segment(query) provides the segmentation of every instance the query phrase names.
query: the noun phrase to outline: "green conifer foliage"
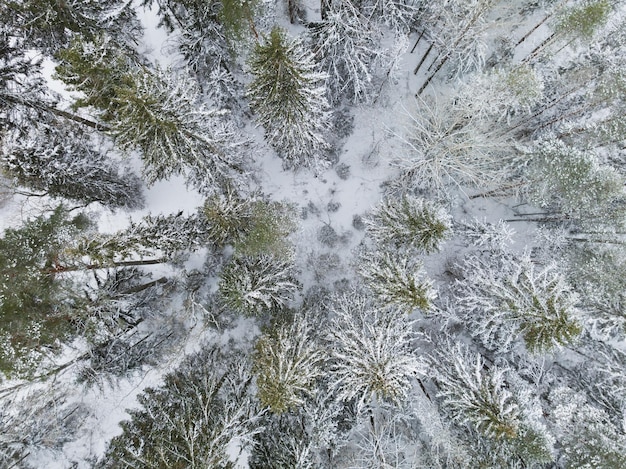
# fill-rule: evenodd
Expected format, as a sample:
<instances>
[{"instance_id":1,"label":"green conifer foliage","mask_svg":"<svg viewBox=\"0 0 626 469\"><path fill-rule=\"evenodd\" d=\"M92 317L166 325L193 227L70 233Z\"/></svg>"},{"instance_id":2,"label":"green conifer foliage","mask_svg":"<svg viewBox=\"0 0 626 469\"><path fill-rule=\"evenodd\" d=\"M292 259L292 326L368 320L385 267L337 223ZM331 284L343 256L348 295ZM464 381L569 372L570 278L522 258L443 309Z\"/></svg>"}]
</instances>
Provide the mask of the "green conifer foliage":
<instances>
[{"instance_id":1,"label":"green conifer foliage","mask_svg":"<svg viewBox=\"0 0 626 469\"><path fill-rule=\"evenodd\" d=\"M323 135L329 124L328 106L323 85L324 76L317 72L312 55L306 51L298 40L289 40L284 32L278 28L274 28L264 42L256 45L250 61L250 67L254 78L249 88L250 103L257 116L258 121L265 129L267 141L273 146L285 161L285 165L289 167L306 166L310 167L322 164L320 153L327 145Z\"/></svg>"},{"instance_id":2,"label":"green conifer foliage","mask_svg":"<svg viewBox=\"0 0 626 469\"><path fill-rule=\"evenodd\" d=\"M557 31L561 32L569 36L585 41L590 40L596 32L600 26L606 22L611 11L611 3L607 0L586 0L579 5L569 8L560 16L559 21L556 27Z\"/></svg>"},{"instance_id":3,"label":"green conifer foliage","mask_svg":"<svg viewBox=\"0 0 626 469\"><path fill-rule=\"evenodd\" d=\"M117 144L126 150L140 149L145 165L144 171L149 183L178 174L185 173L190 181L203 192L210 193L229 184L232 178L243 174L243 142L234 133L233 129L223 118L224 112L207 109L199 100L199 87L189 77L177 76L157 70L155 74L147 71L138 72L130 77L130 85L117 88L115 95L116 116L112 124L112 133Z\"/></svg>"},{"instance_id":4,"label":"green conifer foliage","mask_svg":"<svg viewBox=\"0 0 626 469\"><path fill-rule=\"evenodd\" d=\"M209 237L219 248L229 244L233 246L237 255L254 256L264 254L272 254L275 258L290 259L294 251L287 237L295 231L297 225L294 219L294 210L292 206L286 203L266 200L255 196L244 198L230 190L223 194L216 194L208 198L203 208L203 213L207 220Z\"/></svg>"},{"instance_id":5,"label":"green conifer foliage","mask_svg":"<svg viewBox=\"0 0 626 469\"><path fill-rule=\"evenodd\" d=\"M554 264L540 269L534 266L530 258L526 256L522 258L499 258L497 268L476 258L467 259L464 267L467 277L459 283L458 296L460 308L459 312L467 323L472 334L479 337L489 349L506 350L520 334L531 353L541 353L572 342L581 334L582 328L577 319L578 313L577 305L578 297L565 281L563 276L555 270Z\"/></svg>"},{"instance_id":6,"label":"green conifer foliage","mask_svg":"<svg viewBox=\"0 0 626 469\"><path fill-rule=\"evenodd\" d=\"M263 334L255 343L254 368L257 375L258 398L263 405L269 407L272 412L281 413L299 406L303 404L305 396L312 393L316 378L321 374L320 364L323 358L322 353L312 340L312 325L302 317L296 317L292 323L287 325L282 325Z\"/></svg>"},{"instance_id":7,"label":"green conifer foliage","mask_svg":"<svg viewBox=\"0 0 626 469\"><path fill-rule=\"evenodd\" d=\"M400 254L395 255L385 252L377 254L369 253L363 256L360 263L359 272L368 286L380 301L388 305L396 305L410 312L416 308L426 311L431 307L432 301L436 296L432 282L425 277L425 273L420 262L413 261L407 257Z\"/></svg>"},{"instance_id":8,"label":"green conifer foliage","mask_svg":"<svg viewBox=\"0 0 626 469\"><path fill-rule=\"evenodd\" d=\"M138 59L134 52L115 43L111 37L103 33L96 36L89 40L82 37L75 37L68 47L61 50L56 54L58 64L55 68L55 78L64 82L70 90L81 92L83 96L76 99L73 105L73 109L90 106L100 112L100 117L104 122L111 121L115 116L115 112L117 91L123 86L131 84L130 74Z\"/></svg>"},{"instance_id":9,"label":"green conifer foliage","mask_svg":"<svg viewBox=\"0 0 626 469\"><path fill-rule=\"evenodd\" d=\"M441 243L448 235L451 227L449 215L439 206L429 201L407 195L398 199L388 198L378 205L366 221L368 233L378 244L395 248L403 248L414 249L421 252L430 253L438 251Z\"/></svg>"},{"instance_id":10,"label":"green conifer foliage","mask_svg":"<svg viewBox=\"0 0 626 469\"><path fill-rule=\"evenodd\" d=\"M219 290L224 302L230 309L250 316L259 315L281 309L294 297L299 288L291 262L277 259L270 255L264 255L235 257L224 269L220 275Z\"/></svg>"},{"instance_id":11,"label":"green conifer foliage","mask_svg":"<svg viewBox=\"0 0 626 469\"><path fill-rule=\"evenodd\" d=\"M613 202L625 199L624 178L610 166L600 164L596 155L591 152L568 146L560 140L552 139L539 142L533 154L529 173L532 183L529 189L531 200L543 206L561 210L563 214L573 216L580 219L594 219L601 218L611 211Z\"/></svg>"},{"instance_id":12,"label":"green conifer foliage","mask_svg":"<svg viewBox=\"0 0 626 469\"><path fill-rule=\"evenodd\" d=\"M65 337L74 329L70 312L73 301L64 289L67 283L56 275L63 260L67 244L88 226L86 220L82 215L71 219L63 207L59 207L48 217L43 216L29 220L21 228L8 228L0 240L0 372L10 375L18 375L31 373L43 356L41 348L54 346L57 340Z\"/></svg>"},{"instance_id":13,"label":"green conifer foliage","mask_svg":"<svg viewBox=\"0 0 626 469\"><path fill-rule=\"evenodd\" d=\"M445 343L429 360L439 390L438 397L442 400L443 408L457 424L462 426L469 424L478 435L469 432L468 436L477 440L470 443L476 459L474 467L516 467L519 462L523 463L522 467L534 467L533 464L551 462L551 439L542 424L531 417L531 403L521 396L517 388L512 381L507 381L508 374L512 372L508 367L491 366L487 367L483 358L459 344Z\"/></svg>"}]
</instances>

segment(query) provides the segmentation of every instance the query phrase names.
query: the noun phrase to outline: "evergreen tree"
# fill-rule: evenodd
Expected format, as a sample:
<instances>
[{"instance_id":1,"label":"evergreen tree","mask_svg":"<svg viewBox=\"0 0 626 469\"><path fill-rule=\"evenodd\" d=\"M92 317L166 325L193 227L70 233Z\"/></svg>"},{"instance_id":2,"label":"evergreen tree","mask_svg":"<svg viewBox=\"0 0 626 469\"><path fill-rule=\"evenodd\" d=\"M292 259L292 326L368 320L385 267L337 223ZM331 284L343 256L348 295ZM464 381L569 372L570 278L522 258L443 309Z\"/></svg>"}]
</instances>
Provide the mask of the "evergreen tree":
<instances>
[{"instance_id":1,"label":"evergreen tree","mask_svg":"<svg viewBox=\"0 0 626 469\"><path fill-rule=\"evenodd\" d=\"M73 201L87 203L98 202L107 207L135 209L143 206L142 181L128 169L98 151L81 127L56 120L40 125L31 131L29 136L17 136L4 146L0 160L1 168L21 186L54 197L60 197Z\"/></svg>"},{"instance_id":2,"label":"evergreen tree","mask_svg":"<svg viewBox=\"0 0 626 469\"><path fill-rule=\"evenodd\" d=\"M75 37L67 47L57 52L55 58L58 63L55 68L54 78L63 81L69 90L81 92L72 105L74 109L85 107L93 107L99 114L99 118L106 123L115 118L119 103L116 99L118 91L125 86L132 86L132 75L142 61L136 52L129 47L121 46L108 33L102 33L91 38Z\"/></svg>"},{"instance_id":3,"label":"evergreen tree","mask_svg":"<svg viewBox=\"0 0 626 469\"><path fill-rule=\"evenodd\" d=\"M51 214L26 221L22 228L8 229L0 240L0 371L9 375L13 373L26 375L34 370L43 358L45 349L52 349L65 339L83 331L85 325L102 320L106 321L106 317L85 317L104 306L93 302L88 287L80 288L81 282L88 283L83 274L105 269L122 269L134 266L144 266L165 263L176 253L202 246L206 239L200 218L175 216L150 218L119 232L105 235L95 231L85 215L71 216L61 205Z\"/></svg>"},{"instance_id":4,"label":"evergreen tree","mask_svg":"<svg viewBox=\"0 0 626 469\"><path fill-rule=\"evenodd\" d=\"M484 462L507 461L508 465L502 467L513 467L511 461L521 460L525 466L552 461L551 448L551 439L528 406L533 405L524 398L511 380L507 380L507 375L512 371L506 367L491 366L488 370L481 356L469 351L465 346L448 342L429 358L429 365L439 389L438 396L444 409L456 423L462 426L469 424L478 434L477 442L473 444L476 459ZM484 444L483 452L478 448ZM489 465L485 467L500 467Z\"/></svg>"},{"instance_id":5,"label":"evergreen tree","mask_svg":"<svg viewBox=\"0 0 626 469\"><path fill-rule=\"evenodd\" d=\"M606 219L614 209L616 201L624 201L626 194L624 187L624 178L610 166L600 164L597 157L591 152L568 146L560 140L550 139L538 143L532 155L528 174L530 181L528 190L531 200L544 207L560 211L563 216L593 221Z\"/></svg>"},{"instance_id":6,"label":"evergreen tree","mask_svg":"<svg viewBox=\"0 0 626 469\"><path fill-rule=\"evenodd\" d=\"M6 0L0 7L0 22L10 27L16 36L25 38L27 45L51 54L68 45L72 37L79 36L90 38L104 30L119 37L122 42L132 43L140 32L140 25L133 7L127 0L68 0L64 1L50 0Z\"/></svg>"},{"instance_id":7,"label":"evergreen tree","mask_svg":"<svg viewBox=\"0 0 626 469\"><path fill-rule=\"evenodd\" d=\"M138 466L148 469L183 467L227 469L233 467L235 462L229 453L231 445L241 448L246 446L257 431L258 414L254 408L251 395L251 376L249 367L243 358L234 352L227 353L213 346L187 358L176 371L166 376L164 384L158 388L149 388L139 396L140 409L130 411L131 420L122 423L123 433L112 440L106 454L99 464L99 468L134 468Z\"/></svg>"},{"instance_id":8,"label":"evergreen tree","mask_svg":"<svg viewBox=\"0 0 626 469\"><path fill-rule=\"evenodd\" d=\"M419 252L429 253L436 252L444 239L448 236L451 226L450 217L441 207L427 200L406 195L398 199L388 198L382 201L372 212L366 220L367 232L377 244L394 249L413 249Z\"/></svg>"},{"instance_id":9,"label":"evergreen tree","mask_svg":"<svg viewBox=\"0 0 626 469\"><path fill-rule=\"evenodd\" d=\"M228 263L220 275L219 288L220 295L227 307L235 311L251 316L274 312L286 306L288 302L292 301L299 288L292 263L288 261L284 261L267 254L252 256L235 257Z\"/></svg>"},{"instance_id":10,"label":"evergreen tree","mask_svg":"<svg viewBox=\"0 0 626 469\"><path fill-rule=\"evenodd\" d=\"M578 243L567 250L566 257L569 263L569 268L567 274L569 282L573 285L580 294L581 307L586 311L585 322L591 334L607 339L613 337L623 337L626 332L626 293L623 287L626 282L626 251L621 244L611 245L588 243Z\"/></svg>"},{"instance_id":11,"label":"evergreen tree","mask_svg":"<svg viewBox=\"0 0 626 469\"><path fill-rule=\"evenodd\" d=\"M273 413L280 413L303 405L305 396L313 392L316 378L321 375L321 363L324 357L318 346L313 340L313 329L309 321L299 314L290 324L278 326L264 333L255 343L254 368L257 375L258 398L262 405L269 407Z\"/></svg>"},{"instance_id":12,"label":"evergreen tree","mask_svg":"<svg viewBox=\"0 0 626 469\"><path fill-rule=\"evenodd\" d=\"M244 172L244 144L224 118L222 111L209 110L200 103L198 86L186 76L175 76L158 70L155 74L145 71L132 76L132 83L117 90L115 100L116 114L111 131L116 143L125 150L139 149L145 164L144 172L150 184L173 175L186 173L188 181L203 192L209 193L226 186L234 179L240 179Z\"/></svg>"},{"instance_id":13,"label":"evergreen tree","mask_svg":"<svg viewBox=\"0 0 626 469\"><path fill-rule=\"evenodd\" d=\"M436 295L432 282L427 278L422 265L419 261L414 261L408 257L400 254L392 254L388 252L380 253L365 253L359 261L359 273L380 302L387 305L395 305L409 312L416 308L426 311L430 308Z\"/></svg>"},{"instance_id":14,"label":"evergreen tree","mask_svg":"<svg viewBox=\"0 0 626 469\"><path fill-rule=\"evenodd\" d=\"M232 245L237 255L255 256L265 254L270 254L277 258L284 259L292 259L293 248L287 237L295 231L297 225L294 219L294 208L286 202L269 201L256 194L245 197L236 193L232 190L228 190L223 194L216 194L208 198L204 205L202 212L208 223L208 236L219 248L228 244Z\"/></svg>"},{"instance_id":15,"label":"evergreen tree","mask_svg":"<svg viewBox=\"0 0 626 469\"><path fill-rule=\"evenodd\" d=\"M0 124L3 129L16 128L21 130L23 121L28 122L32 109L24 115L24 110L19 108L20 103L26 99L40 99L45 89L40 73L41 66L40 61L25 56L25 46L22 40L14 38L10 30L5 26L0 26ZM5 135L0 135L3 140Z\"/></svg>"},{"instance_id":16,"label":"evergreen tree","mask_svg":"<svg viewBox=\"0 0 626 469\"><path fill-rule=\"evenodd\" d=\"M504 256L494 259L495 265L475 257L468 258L463 265L464 279L458 282L457 297L459 305L458 312L472 334L480 338L484 345L492 350L505 351L521 335L528 350L533 353L541 353L572 342L578 337L582 330L578 320L579 312L577 308L578 296L567 284L561 274L557 272L554 265L549 265L543 268L537 268L528 256L518 257Z\"/></svg>"},{"instance_id":17,"label":"evergreen tree","mask_svg":"<svg viewBox=\"0 0 626 469\"><path fill-rule=\"evenodd\" d=\"M328 105L325 98L323 85L324 75L318 73L312 57L304 48L299 40L289 40L282 30L274 28L264 42L255 47L250 60L250 67L254 78L249 87L250 104L257 116L258 123L265 128L267 141L276 149L288 167L304 166L308 167L325 166L321 154L327 146L324 135L329 125Z\"/></svg>"},{"instance_id":18,"label":"evergreen tree","mask_svg":"<svg viewBox=\"0 0 626 469\"><path fill-rule=\"evenodd\" d=\"M342 406L329 394L324 390L318 389L314 396L308 396L301 407L282 413L266 413L262 418L261 424L264 429L255 436L255 443L248 460L251 469L312 469L332 466L341 431L338 427Z\"/></svg>"},{"instance_id":19,"label":"evergreen tree","mask_svg":"<svg viewBox=\"0 0 626 469\"><path fill-rule=\"evenodd\" d=\"M71 311L75 300L66 290L72 291L69 280L57 278L56 273L67 246L73 239L87 228L88 223L84 215L70 218L65 210L60 206L48 217L43 216L29 220L21 228L8 228L0 240L0 371L6 375L31 373L44 357L45 348L58 345L58 340L69 336L74 330Z\"/></svg>"},{"instance_id":20,"label":"evergreen tree","mask_svg":"<svg viewBox=\"0 0 626 469\"><path fill-rule=\"evenodd\" d=\"M419 367L417 359L411 346L413 335L412 324L401 311L394 309L384 309L362 294L354 292L337 298L330 306L330 311L334 317L329 331L332 384L340 400L349 401L354 399L360 407L374 399L400 404L408 395L412 380Z\"/></svg>"}]
</instances>

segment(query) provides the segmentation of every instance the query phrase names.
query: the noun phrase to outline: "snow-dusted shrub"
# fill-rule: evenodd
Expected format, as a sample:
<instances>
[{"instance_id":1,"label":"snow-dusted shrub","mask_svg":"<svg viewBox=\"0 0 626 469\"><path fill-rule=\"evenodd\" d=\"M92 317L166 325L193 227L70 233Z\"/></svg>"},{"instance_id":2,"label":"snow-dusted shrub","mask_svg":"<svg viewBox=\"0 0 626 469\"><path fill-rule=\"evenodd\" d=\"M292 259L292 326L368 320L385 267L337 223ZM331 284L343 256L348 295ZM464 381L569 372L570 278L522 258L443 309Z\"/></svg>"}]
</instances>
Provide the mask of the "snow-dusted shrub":
<instances>
[{"instance_id":1,"label":"snow-dusted shrub","mask_svg":"<svg viewBox=\"0 0 626 469\"><path fill-rule=\"evenodd\" d=\"M429 253L436 252L444 239L448 236L451 226L451 219L449 214L441 207L434 203L427 200L406 195L400 198L387 198L374 208L366 221L367 233L380 245L398 249L414 249L421 252Z\"/></svg>"},{"instance_id":2,"label":"snow-dusted shrub","mask_svg":"<svg viewBox=\"0 0 626 469\"><path fill-rule=\"evenodd\" d=\"M253 357L257 388L257 395L262 405L268 407L274 413L279 414L304 404L304 396L312 394L316 379L321 373L320 366L324 356L318 345L312 339L313 326L303 316L297 315L291 324L283 325L268 331L259 337L255 345L255 352Z\"/></svg>"},{"instance_id":3,"label":"snow-dusted shrub","mask_svg":"<svg viewBox=\"0 0 626 469\"><path fill-rule=\"evenodd\" d=\"M228 263L220 275L219 286L219 292L226 306L247 315L259 315L280 309L293 299L299 288L293 265L288 261L284 261L267 254L263 255L235 257Z\"/></svg>"},{"instance_id":4,"label":"snow-dusted shrub","mask_svg":"<svg viewBox=\"0 0 626 469\"><path fill-rule=\"evenodd\" d=\"M426 274L421 263L405 255L386 252L365 253L359 261L359 273L367 285L381 303L388 305L395 305L409 312L416 308L426 311L431 307L431 303L436 297L436 292L433 287L432 281L426 278Z\"/></svg>"},{"instance_id":5,"label":"snow-dusted shrub","mask_svg":"<svg viewBox=\"0 0 626 469\"><path fill-rule=\"evenodd\" d=\"M331 248L334 248L337 244L339 242L340 238L335 229L331 225L325 224L317 231L317 238L322 244Z\"/></svg>"},{"instance_id":6,"label":"snow-dusted shrub","mask_svg":"<svg viewBox=\"0 0 626 469\"><path fill-rule=\"evenodd\" d=\"M573 342L582 331L578 320L579 312L577 308L578 296L569 286L553 264L542 268L537 267L527 255L517 258L503 254L500 258L487 262L477 257L469 257L463 264L464 279L458 282L457 288L458 314L465 322L471 334L477 337L490 349L502 351L508 349L521 335L528 350L533 353L540 353Z\"/></svg>"},{"instance_id":7,"label":"snow-dusted shrub","mask_svg":"<svg viewBox=\"0 0 626 469\"><path fill-rule=\"evenodd\" d=\"M367 404L373 399L399 403L407 397L415 374L420 367L411 345L413 334L412 322L408 320L405 314L397 309L383 308L361 293L351 292L334 299L330 307L330 312L334 317L329 332L332 388L336 389L338 398L345 401L355 399L359 405Z\"/></svg>"},{"instance_id":8,"label":"snow-dusted shrub","mask_svg":"<svg viewBox=\"0 0 626 469\"><path fill-rule=\"evenodd\" d=\"M275 27L262 43L257 44L251 56L250 67L254 77L249 86L248 94L251 107L256 114L258 123L264 127L266 139L278 152L287 167L321 167L328 166L322 155L327 146L325 134L330 126L330 115L323 84L325 75L318 72L312 56L304 47L300 40L290 40L282 30Z\"/></svg>"}]
</instances>

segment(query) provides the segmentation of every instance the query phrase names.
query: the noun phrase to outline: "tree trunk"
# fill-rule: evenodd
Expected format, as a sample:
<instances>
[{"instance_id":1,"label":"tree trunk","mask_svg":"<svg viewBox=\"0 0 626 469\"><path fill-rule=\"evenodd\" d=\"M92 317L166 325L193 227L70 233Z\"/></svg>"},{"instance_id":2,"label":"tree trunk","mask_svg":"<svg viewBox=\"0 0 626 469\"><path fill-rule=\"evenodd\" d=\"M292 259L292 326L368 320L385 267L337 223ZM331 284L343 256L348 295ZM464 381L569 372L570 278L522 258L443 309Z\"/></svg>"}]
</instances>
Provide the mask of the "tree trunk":
<instances>
[{"instance_id":1,"label":"tree trunk","mask_svg":"<svg viewBox=\"0 0 626 469\"><path fill-rule=\"evenodd\" d=\"M415 76L416 75L430 53L434 46L434 43L431 43L429 47L414 70L413 72Z\"/></svg>"},{"instance_id":2,"label":"tree trunk","mask_svg":"<svg viewBox=\"0 0 626 469\"><path fill-rule=\"evenodd\" d=\"M110 131L111 129L109 126L95 122L72 113L50 106L42 102L37 102L15 96L5 95L3 98L10 102L28 107L32 109L48 112L60 117L67 119L100 131Z\"/></svg>"},{"instance_id":3,"label":"tree trunk","mask_svg":"<svg viewBox=\"0 0 626 469\"><path fill-rule=\"evenodd\" d=\"M155 265L161 264L167 262L168 258L159 258L155 259L134 260L111 262L107 264L72 265L68 266L58 265L52 268L44 269L44 272L53 275L59 273L83 271L103 269L109 268L120 267Z\"/></svg>"},{"instance_id":4,"label":"tree trunk","mask_svg":"<svg viewBox=\"0 0 626 469\"><path fill-rule=\"evenodd\" d=\"M553 13L551 13L538 23L528 32L520 39L518 41L515 45L516 48L518 46L523 42L534 32L550 18L552 17Z\"/></svg>"}]
</instances>

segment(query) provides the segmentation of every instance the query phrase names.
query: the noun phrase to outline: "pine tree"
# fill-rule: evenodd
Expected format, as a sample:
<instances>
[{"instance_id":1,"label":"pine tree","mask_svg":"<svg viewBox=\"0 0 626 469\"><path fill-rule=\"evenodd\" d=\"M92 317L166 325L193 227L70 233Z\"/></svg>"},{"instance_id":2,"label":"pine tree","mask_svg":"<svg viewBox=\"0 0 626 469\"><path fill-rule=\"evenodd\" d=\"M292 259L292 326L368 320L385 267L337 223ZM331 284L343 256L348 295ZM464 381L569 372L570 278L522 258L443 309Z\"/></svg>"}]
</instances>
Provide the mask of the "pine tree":
<instances>
[{"instance_id":1,"label":"pine tree","mask_svg":"<svg viewBox=\"0 0 626 469\"><path fill-rule=\"evenodd\" d=\"M324 135L329 125L329 114L323 85L324 75L317 72L312 56L306 51L299 40L290 40L282 30L274 28L262 44L257 44L250 60L250 68L254 78L250 85L248 94L251 106L256 114L258 123L264 127L267 141L276 149L288 167L316 167L325 165L321 154L327 146Z\"/></svg>"},{"instance_id":2,"label":"pine tree","mask_svg":"<svg viewBox=\"0 0 626 469\"><path fill-rule=\"evenodd\" d=\"M324 357L319 347L313 340L313 326L303 316L297 315L289 325L282 325L268 331L258 338L255 345L254 364L254 369L257 375L257 395L262 405L270 408L272 413L282 413L286 411L303 405L305 396L313 393L316 378L321 375L321 363Z\"/></svg>"},{"instance_id":3,"label":"pine tree","mask_svg":"<svg viewBox=\"0 0 626 469\"><path fill-rule=\"evenodd\" d=\"M15 35L25 39L27 45L51 54L68 45L72 37L79 36L90 38L104 30L119 37L121 41L130 43L135 40L141 29L134 8L125 0L69 0L65 1L47 0L6 0L0 7L0 22L7 25L13 30Z\"/></svg>"},{"instance_id":4,"label":"pine tree","mask_svg":"<svg viewBox=\"0 0 626 469\"><path fill-rule=\"evenodd\" d=\"M252 402L250 369L244 359L233 352L227 353L217 347L211 347L187 358L176 371L166 376L164 384L157 388L149 388L139 396L140 409L130 411L131 419L122 423L123 433L112 440L106 454L97 467L104 468L133 468L139 466L148 469L183 467L227 469L232 467L235 462L229 452L229 447L244 448L256 432L259 416Z\"/></svg>"},{"instance_id":5,"label":"pine tree","mask_svg":"<svg viewBox=\"0 0 626 469\"><path fill-rule=\"evenodd\" d=\"M385 305L395 305L409 312L416 308L426 311L432 306L432 302L436 296L432 281L427 279L421 263L401 254L392 254L388 252L380 253L365 253L359 261L359 273L378 300Z\"/></svg>"},{"instance_id":6,"label":"pine tree","mask_svg":"<svg viewBox=\"0 0 626 469\"><path fill-rule=\"evenodd\" d=\"M532 409L527 407L534 405L523 398L519 390L507 376L512 372L507 366L492 366L487 369L483 357L470 351L463 345L447 342L429 358L430 371L439 389L438 396L444 409L460 427L469 424L478 434L475 441L471 443L476 461L478 467L512 467L512 461L521 461L525 465L550 462L552 458L551 451L551 439L541 424L534 420ZM498 460L507 466L497 466ZM495 465L489 464L490 459ZM472 438L471 431L468 436Z\"/></svg>"},{"instance_id":7,"label":"pine tree","mask_svg":"<svg viewBox=\"0 0 626 469\"><path fill-rule=\"evenodd\" d=\"M457 299L459 304L458 313L465 322L473 335L479 337L485 346L492 350L505 351L521 335L528 350L533 353L541 353L574 341L582 331L578 318L579 312L577 308L578 296L568 285L563 277L552 264L538 269L528 256L517 258L503 255L493 260L495 264L473 257L468 258L463 265L464 279L458 282Z\"/></svg>"},{"instance_id":8,"label":"pine tree","mask_svg":"<svg viewBox=\"0 0 626 469\"><path fill-rule=\"evenodd\" d=\"M296 230L295 213L293 206L286 202L269 201L257 194L252 194L246 197L236 193L232 190L228 190L223 194L216 194L208 198L204 205L202 212L208 223L208 236L219 248L230 244L234 249L237 255L250 256L269 254L281 259L291 259L293 254L293 248L287 237Z\"/></svg>"},{"instance_id":9,"label":"pine tree","mask_svg":"<svg viewBox=\"0 0 626 469\"><path fill-rule=\"evenodd\" d=\"M115 99L117 110L111 131L116 143L125 150L139 149L145 164L144 172L150 184L173 175L186 173L188 181L203 192L210 193L226 186L234 179L240 179L245 172L243 157L244 143L235 133L227 121L223 119L224 112L208 109L199 102L199 91L197 85L189 78L160 71L153 73L145 71L132 76L132 85L117 90Z\"/></svg>"},{"instance_id":10,"label":"pine tree","mask_svg":"<svg viewBox=\"0 0 626 469\"><path fill-rule=\"evenodd\" d=\"M84 317L103 307L106 314L106 306L99 302L90 291L93 287L80 285L94 280L84 278L86 274L107 269L123 269L135 266L146 266L165 263L177 253L203 246L207 240L202 217L173 216L149 217L125 230L107 235L96 232L90 220L82 214L72 217L61 205L49 215L27 220L23 227L7 229L0 241L0 373L26 375L33 371L44 357L46 350L53 350L64 340L72 337L89 324L107 319L103 317ZM102 301L108 301L107 295L103 295Z\"/></svg>"},{"instance_id":11,"label":"pine tree","mask_svg":"<svg viewBox=\"0 0 626 469\"><path fill-rule=\"evenodd\" d=\"M44 357L44 348L58 346L58 340L70 336L74 329L71 311L75 300L65 290L72 291L70 280L56 278L55 272L66 247L74 238L87 228L88 223L84 215L70 218L61 206L48 217L43 216L29 220L21 228L8 228L0 240L0 372L9 375L29 375Z\"/></svg>"},{"instance_id":12,"label":"pine tree","mask_svg":"<svg viewBox=\"0 0 626 469\"><path fill-rule=\"evenodd\" d=\"M253 257L248 256L234 257L226 266L220 275L219 292L226 306L232 310L251 316L274 312L283 308L293 299L299 288L292 263L288 261L284 261L267 254L261 254Z\"/></svg>"},{"instance_id":13,"label":"pine tree","mask_svg":"<svg viewBox=\"0 0 626 469\"><path fill-rule=\"evenodd\" d=\"M73 201L87 203L98 202L107 207L135 209L143 206L142 181L127 168L98 151L88 135L77 125L68 124L59 120L42 123L27 136L14 136L11 142L7 141L0 156L0 166L8 176L14 178L17 184L36 192Z\"/></svg>"},{"instance_id":14,"label":"pine tree","mask_svg":"<svg viewBox=\"0 0 626 469\"><path fill-rule=\"evenodd\" d=\"M405 314L395 309L384 309L359 292L353 292L336 298L330 306L330 311L334 317L329 332L332 386L336 391L339 399L345 401L355 400L360 407L375 399L400 404L408 395L413 378L419 367L417 359L411 346L411 341L413 337L412 322L407 319Z\"/></svg>"},{"instance_id":15,"label":"pine tree","mask_svg":"<svg viewBox=\"0 0 626 469\"><path fill-rule=\"evenodd\" d=\"M367 232L379 245L397 249L413 249L419 252L429 253L436 252L444 239L448 236L451 226L450 217L441 207L427 200L406 195L398 199L388 198L382 201L372 212L366 220Z\"/></svg>"}]
</instances>

